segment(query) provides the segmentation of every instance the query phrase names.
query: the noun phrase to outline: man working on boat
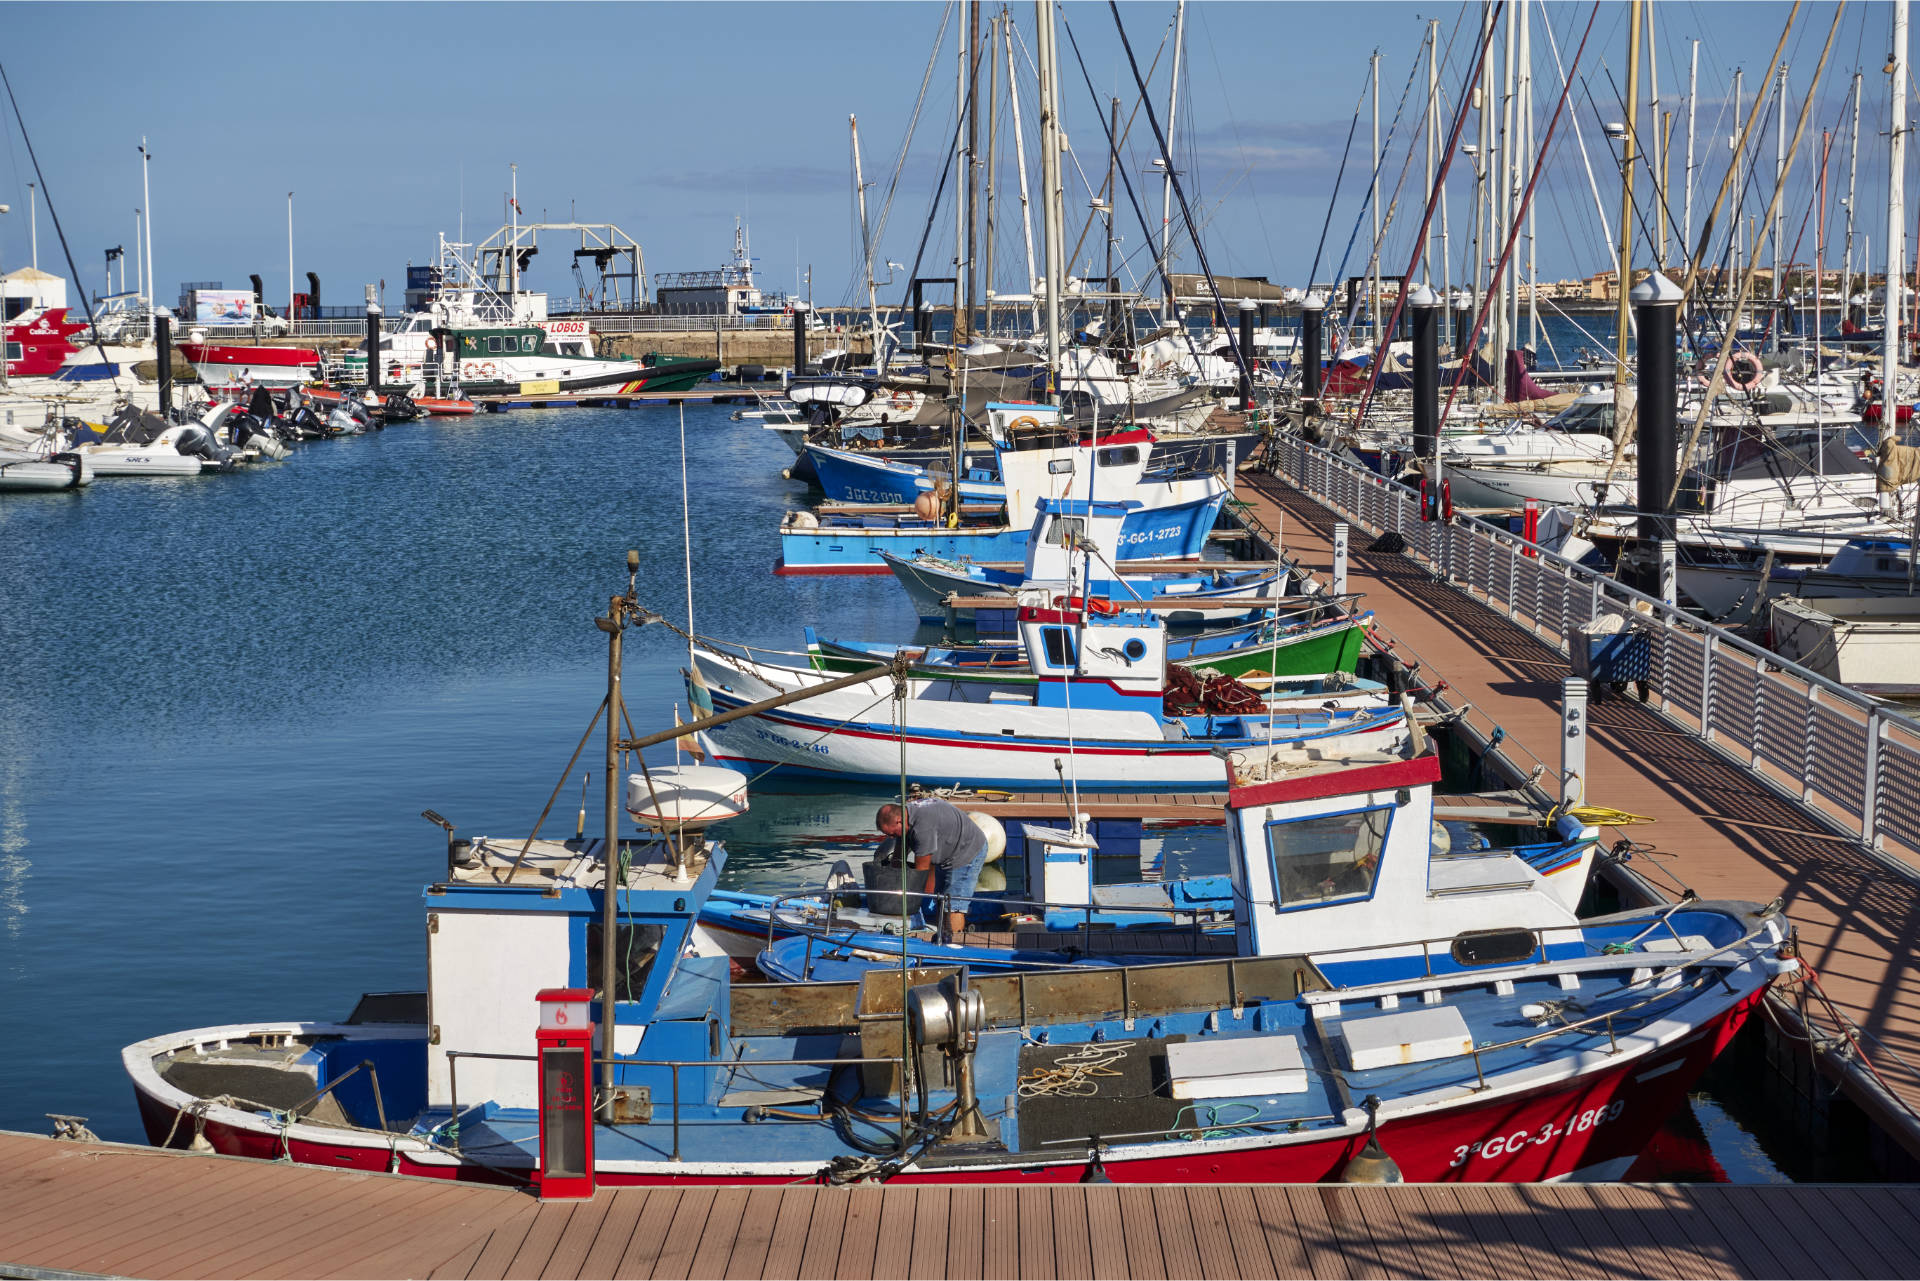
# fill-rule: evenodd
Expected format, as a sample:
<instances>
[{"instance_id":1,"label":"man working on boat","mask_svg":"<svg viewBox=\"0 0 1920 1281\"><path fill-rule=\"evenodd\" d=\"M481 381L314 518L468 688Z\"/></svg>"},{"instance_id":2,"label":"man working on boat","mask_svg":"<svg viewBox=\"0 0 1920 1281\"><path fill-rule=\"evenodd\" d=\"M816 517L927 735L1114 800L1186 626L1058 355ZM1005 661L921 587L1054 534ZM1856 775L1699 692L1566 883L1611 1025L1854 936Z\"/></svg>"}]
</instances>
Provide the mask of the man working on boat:
<instances>
[{"instance_id":1,"label":"man working on boat","mask_svg":"<svg viewBox=\"0 0 1920 1281\"><path fill-rule=\"evenodd\" d=\"M878 831L904 846L914 870L928 873L924 893L951 895L944 933L948 939L964 930L967 910L986 858L987 842L985 834L961 809L944 800L929 798L910 802L905 815L905 838L902 842L903 817L900 805L890 803L880 807L875 818ZM930 899L926 909L931 914L939 909Z\"/></svg>"}]
</instances>

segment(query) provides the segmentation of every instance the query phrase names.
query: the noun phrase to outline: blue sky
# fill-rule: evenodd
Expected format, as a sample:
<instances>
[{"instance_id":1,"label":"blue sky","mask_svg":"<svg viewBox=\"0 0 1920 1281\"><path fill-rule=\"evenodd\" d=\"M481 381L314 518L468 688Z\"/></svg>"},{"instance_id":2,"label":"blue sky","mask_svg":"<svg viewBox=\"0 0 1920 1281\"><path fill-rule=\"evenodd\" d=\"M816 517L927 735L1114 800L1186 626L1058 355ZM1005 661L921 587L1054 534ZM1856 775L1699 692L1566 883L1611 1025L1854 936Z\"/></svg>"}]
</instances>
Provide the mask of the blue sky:
<instances>
[{"instance_id":1,"label":"blue sky","mask_svg":"<svg viewBox=\"0 0 1920 1281\"><path fill-rule=\"evenodd\" d=\"M397 295L407 262L430 261L437 231L477 238L499 224L512 163L527 216L615 222L641 242L649 273L715 267L729 252L734 215L747 215L764 284L789 290L809 263L817 300L848 299L857 256L847 115L858 114L875 219L942 20L941 3L491 5L231 4L3 4L4 60L87 289L98 290L103 247L133 242L141 134L153 149L154 247L163 302L182 280L266 278L270 303L286 297L286 191L295 190L295 270L320 272L328 304L349 304L379 278ZM1385 133L1431 17L1456 45L1444 95L1453 100L1477 4L1191 3L1176 165L1188 174L1213 268L1300 283L1309 271L1372 49L1380 49ZM1700 36L1701 210L1725 165L1727 74L1740 63L1757 79L1786 15L1786 4L1662 3L1654 5L1663 98L1682 111L1689 37ZM1844 19L1809 132L1840 121L1848 75L1866 71L1858 206L1884 239L1887 5L1853 4ZM1135 95L1106 5L1064 5L1064 118L1081 167L1097 182L1105 175L1104 100ZM954 119L956 54L950 22L876 260L911 261ZM1541 275L1587 274L1603 264L1592 197L1566 126L1538 202ZM1584 67L1595 103L1576 100L1609 222L1618 215L1617 171L1596 124L1623 117L1607 75L1624 88L1625 4L1602 6ZM9 111L0 156L0 270L26 259L28 155ZM1319 273L1328 278L1360 213L1369 123L1363 114ZM1016 289L1024 268L1015 214L1010 117L1002 115L1001 289ZM1834 8L1806 5L1789 48L1791 109L1796 110ZM1164 46L1172 3L1121 6L1143 72ZM1159 217L1145 117L1134 123L1125 160L1150 219ZM1418 217L1419 164L1408 176L1387 258L1404 262ZM1536 95L1542 132L1557 90L1535 7ZM1590 11L1586 4L1545 5L1566 60ZM952 254L951 213L937 217L923 274L947 274ZM570 295L567 255L550 250L531 282ZM67 275L43 200L39 219L41 268ZM1119 254L1137 263L1144 238L1122 192ZM1070 172L1067 241L1079 240L1089 198ZM1036 109L1020 52L1027 153L1037 172ZM1461 165L1451 208L1458 257L1467 196ZM1789 232L1809 206L1803 181L1789 193ZM1168 57L1151 77L1156 111L1164 113ZM1066 34L1071 30L1101 104L1093 105ZM1032 5L1011 7L1021 38L1031 41ZM1075 269L1101 252L1098 230L1087 237ZM1389 194L1402 168L1396 152L1382 177ZM1845 183L1845 149L1836 152L1831 181Z\"/></svg>"}]
</instances>

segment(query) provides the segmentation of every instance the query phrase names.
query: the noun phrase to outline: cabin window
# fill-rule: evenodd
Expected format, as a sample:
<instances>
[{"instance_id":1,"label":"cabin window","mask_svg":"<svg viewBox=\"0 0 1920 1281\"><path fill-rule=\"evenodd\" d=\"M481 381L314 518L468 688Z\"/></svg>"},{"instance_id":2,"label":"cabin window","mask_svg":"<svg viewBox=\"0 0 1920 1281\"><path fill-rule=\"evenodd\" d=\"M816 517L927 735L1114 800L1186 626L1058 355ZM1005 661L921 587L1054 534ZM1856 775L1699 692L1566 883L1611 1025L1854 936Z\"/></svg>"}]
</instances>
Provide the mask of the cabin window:
<instances>
[{"instance_id":1,"label":"cabin window","mask_svg":"<svg viewBox=\"0 0 1920 1281\"><path fill-rule=\"evenodd\" d=\"M19 343L9 341L6 345L6 354L5 359L9 361L16 361L23 358L23 346Z\"/></svg>"},{"instance_id":2,"label":"cabin window","mask_svg":"<svg viewBox=\"0 0 1920 1281\"><path fill-rule=\"evenodd\" d=\"M487 343L489 353L499 353L502 349L502 340L499 336L488 337Z\"/></svg>"},{"instance_id":3,"label":"cabin window","mask_svg":"<svg viewBox=\"0 0 1920 1281\"><path fill-rule=\"evenodd\" d=\"M617 981L615 999L619 1001L633 1001L639 999L662 946L664 926L657 924L622 924L616 927L615 944ZM586 986L599 991L602 986L601 972L603 927L600 921L590 921L586 929Z\"/></svg>"},{"instance_id":4,"label":"cabin window","mask_svg":"<svg viewBox=\"0 0 1920 1281\"><path fill-rule=\"evenodd\" d=\"M1059 626L1051 626L1042 629L1043 652L1048 666L1052 668L1070 668L1076 665L1077 660L1075 643L1071 629Z\"/></svg>"},{"instance_id":5,"label":"cabin window","mask_svg":"<svg viewBox=\"0 0 1920 1281\"><path fill-rule=\"evenodd\" d=\"M6 297L4 304L4 318L9 321L16 319L30 309L32 305L32 300L25 297Z\"/></svg>"},{"instance_id":6,"label":"cabin window","mask_svg":"<svg viewBox=\"0 0 1920 1281\"><path fill-rule=\"evenodd\" d=\"M1127 466L1137 464L1140 460L1139 447L1130 446L1114 447L1098 450L1097 461L1099 466Z\"/></svg>"},{"instance_id":7,"label":"cabin window","mask_svg":"<svg viewBox=\"0 0 1920 1281\"><path fill-rule=\"evenodd\" d=\"M1049 546L1071 547L1074 540L1084 538L1085 532L1085 521L1081 518L1057 517L1051 519L1044 536L1044 542Z\"/></svg>"},{"instance_id":8,"label":"cabin window","mask_svg":"<svg viewBox=\"0 0 1920 1281\"><path fill-rule=\"evenodd\" d=\"M1393 807L1387 806L1335 815L1268 823L1267 836L1277 906L1283 910L1367 899L1374 892Z\"/></svg>"}]
</instances>

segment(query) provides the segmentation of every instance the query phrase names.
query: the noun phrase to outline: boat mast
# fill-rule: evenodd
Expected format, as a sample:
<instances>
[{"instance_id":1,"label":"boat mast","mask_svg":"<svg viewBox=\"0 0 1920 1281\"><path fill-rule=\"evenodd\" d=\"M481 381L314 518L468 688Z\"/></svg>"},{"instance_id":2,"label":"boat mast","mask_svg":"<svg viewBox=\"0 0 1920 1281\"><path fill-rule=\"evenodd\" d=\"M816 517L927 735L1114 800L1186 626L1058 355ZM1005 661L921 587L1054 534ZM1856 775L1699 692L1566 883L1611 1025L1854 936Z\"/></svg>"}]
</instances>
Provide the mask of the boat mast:
<instances>
[{"instance_id":1,"label":"boat mast","mask_svg":"<svg viewBox=\"0 0 1920 1281\"><path fill-rule=\"evenodd\" d=\"M1032 234L1028 179L1018 84L1014 74L1012 17L1008 14L1005 21L1005 58L1007 67L1009 104L1011 108L1016 150L1016 167L1019 181L1021 225L1025 256L1026 274L1022 291L1028 298L1031 330L1037 331L1039 327L1039 304L1033 291L1037 277L1035 251Z\"/></svg>"},{"instance_id":2,"label":"boat mast","mask_svg":"<svg viewBox=\"0 0 1920 1281\"><path fill-rule=\"evenodd\" d=\"M1650 113L1652 128L1651 151L1651 170L1655 192L1654 224L1657 241L1656 265L1663 269L1668 260L1668 236L1661 103L1658 75L1658 61L1655 6L1649 5L1645 12L1646 28L1645 46L1649 79Z\"/></svg>"},{"instance_id":3,"label":"boat mast","mask_svg":"<svg viewBox=\"0 0 1920 1281\"><path fill-rule=\"evenodd\" d=\"M510 239L508 243L508 271L509 299L516 299L518 292L519 255L517 241L517 221L520 208L517 201L517 163L510 165L511 177L510 213L511 225Z\"/></svg>"},{"instance_id":4,"label":"boat mast","mask_svg":"<svg viewBox=\"0 0 1920 1281\"><path fill-rule=\"evenodd\" d=\"M1488 0L1482 0L1481 61L1472 99L1478 111L1478 145L1474 168L1475 183L1472 246L1473 263L1472 284L1472 304L1477 313L1485 304L1490 230L1488 219L1488 184L1492 159L1492 139L1490 105L1488 98L1489 71L1492 55L1492 7Z\"/></svg>"},{"instance_id":5,"label":"boat mast","mask_svg":"<svg viewBox=\"0 0 1920 1281\"><path fill-rule=\"evenodd\" d=\"M1723 287L1731 297L1732 280L1740 275L1743 238L1742 212L1745 195L1744 180L1741 170L1744 146L1754 122L1749 121L1745 129L1738 129L1743 93L1743 68L1736 68L1733 78L1733 116L1737 132L1729 138L1729 147L1735 152L1731 166L1733 203L1731 217L1730 277ZM1730 315L1727 319L1727 338L1729 342L1738 326L1738 315ZM1760 107L1757 100L1754 109L1756 116Z\"/></svg>"},{"instance_id":6,"label":"boat mast","mask_svg":"<svg viewBox=\"0 0 1920 1281\"><path fill-rule=\"evenodd\" d=\"M861 234L865 284L868 300L871 339L875 362L882 361L880 337L881 331L878 315L865 185L863 179L861 151L856 116L850 114L849 118L855 183Z\"/></svg>"},{"instance_id":7,"label":"boat mast","mask_svg":"<svg viewBox=\"0 0 1920 1281\"><path fill-rule=\"evenodd\" d=\"M1451 289L1450 236L1447 186L1443 181L1439 190L1440 210L1440 253L1442 269L1442 297L1444 301L1444 322L1449 328L1449 350L1454 352L1459 342L1459 336L1451 333L1450 328L1455 309ZM1429 82L1435 126L1435 140L1439 139L1443 108L1439 100L1433 50L1437 45L1438 20L1431 20L1429 26L1430 51L1429 55L1430 69ZM1314 283L1309 281L1306 285L1311 292Z\"/></svg>"},{"instance_id":8,"label":"boat mast","mask_svg":"<svg viewBox=\"0 0 1920 1281\"><path fill-rule=\"evenodd\" d=\"M1772 229L1772 257L1774 280L1774 316L1770 326L1772 350L1777 354L1780 348L1782 303L1786 295L1785 269L1791 266L1782 262L1784 227L1784 202L1776 206ZM1783 63L1779 69L1777 78L1776 143L1776 184L1783 182L1786 168L1786 145L1787 65Z\"/></svg>"},{"instance_id":9,"label":"boat mast","mask_svg":"<svg viewBox=\"0 0 1920 1281\"><path fill-rule=\"evenodd\" d=\"M1380 187L1381 154L1379 108L1379 71L1380 55L1377 47L1370 57L1372 112L1372 184L1370 202L1372 221L1372 244L1369 265L1371 328L1377 352L1376 359L1383 358L1386 349L1384 337L1381 332L1379 257L1381 230Z\"/></svg>"},{"instance_id":10,"label":"boat mast","mask_svg":"<svg viewBox=\"0 0 1920 1281\"><path fill-rule=\"evenodd\" d=\"M973 335L973 313L978 297L978 268L975 250L978 235L980 163L978 145L979 124L977 102L980 37L980 0L967 0L967 39L965 44L967 133L966 168L966 190L965 297L964 332L970 341ZM955 344L958 348L961 330L956 328Z\"/></svg>"},{"instance_id":11,"label":"boat mast","mask_svg":"<svg viewBox=\"0 0 1920 1281\"><path fill-rule=\"evenodd\" d=\"M1495 230L1491 243L1504 245L1515 215L1515 177L1518 168L1515 111L1515 68L1517 48L1517 4L1506 9L1500 111L1497 148L1499 158L1498 181L1493 197L1496 202ZM1518 272L1505 271L1499 281L1499 296L1494 317L1495 348L1497 355L1496 379L1504 379L1507 352L1513 346L1518 294Z\"/></svg>"},{"instance_id":12,"label":"boat mast","mask_svg":"<svg viewBox=\"0 0 1920 1281\"><path fill-rule=\"evenodd\" d=\"M1117 194L1118 140L1120 132L1121 100L1114 96L1111 100L1109 135L1109 166L1105 188L1105 233L1106 245L1103 290L1109 295L1104 307L1105 322L1102 337L1107 348L1111 351L1114 331L1119 325L1120 310L1117 299L1111 296L1116 292L1114 266L1114 212Z\"/></svg>"},{"instance_id":13,"label":"boat mast","mask_svg":"<svg viewBox=\"0 0 1920 1281\"><path fill-rule=\"evenodd\" d=\"M1000 62L997 55L1002 17L997 15L990 19L987 52L990 85L986 159L985 166L986 200L982 257L985 269L983 301L984 315L984 332L990 341L993 333L993 310L995 265L994 238L997 213L996 184L997 148L997 123L1000 93Z\"/></svg>"},{"instance_id":14,"label":"boat mast","mask_svg":"<svg viewBox=\"0 0 1920 1281\"><path fill-rule=\"evenodd\" d=\"M1622 392L1628 381L1627 350L1631 283L1634 168L1640 65L1640 36L1644 0L1629 0L1629 42L1625 132L1622 142L1622 201L1620 219L1620 242L1616 322L1615 419L1617 425L1625 419Z\"/></svg>"},{"instance_id":15,"label":"boat mast","mask_svg":"<svg viewBox=\"0 0 1920 1281\"><path fill-rule=\"evenodd\" d=\"M1162 322L1171 322L1175 319L1177 302L1172 273L1172 214L1174 177L1170 161L1163 177L1163 211L1161 245L1162 271L1165 293L1165 315ZM1184 20L1186 0L1178 0L1176 7L1174 44L1167 126L1169 140L1173 139L1176 126L1181 72L1184 50Z\"/></svg>"},{"instance_id":16,"label":"boat mast","mask_svg":"<svg viewBox=\"0 0 1920 1281\"><path fill-rule=\"evenodd\" d=\"M1428 97L1426 116L1427 123L1425 143L1425 190L1432 193L1436 164L1438 115L1437 106L1437 67L1436 54L1437 20L1429 20L1427 37ZM1423 238L1421 253L1421 282L1431 289L1432 228L1430 224Z\"/></svg>"},{"instance_id":17,"label":"boat mast","mask_svg":"<svg viewBox=\"0 0 1920 1281\"><path fill-rule=\"evenodd\" d=\"M1854 228L1862 73L1856 72L1852 78L1852 108L1848 186L1848 194L1844 202L1847 211L1843 259L1842 292L1843 315L1851 316L1851 271Z\"/></svg>"},{"instance_id":18,"label":"boat mast","mask_svg":"<svg viewBox=\"0 0 1920 1281\"><path fill-rule=\"evenodd\" d=\"M965 341L967 299L966 288L968 248L967 193L969 173L967 153L956 134L956 147L953 158L955 235L953 261L955 272L950 327L950 340L956 355L949 363L949 369L957 367L957 350ZM956 119L964 124L970 109L967 92L969 64L969 40L970 6L962 6L956 13L958 28L958 61L956 83Z\"/></svg>"},{"instance_id":19,"label":"boat mast","mask_svg":"<svg viewBox=\"0 0 1920 1281\"><path fill-rule=\"evenodd\" d=\"M1532 175L1540 160L1535 151L1535 120L1532 88L1530 10L1523 0L1520 6L1520 61L1519 65L1521 138L1519 155L1526 168L1525 181L1515 187L1520 199L1527 199L1525 216L1528 346L1537 353L1540 341L1539 317L1537 304L1536 219L1536 203L1524 196L1525 189L1532 184Z\"/></svg>"},{"instance_id":20,"label":"boat mast","mask_svg":"<svg viewBox=\"0 0 1920 1281\"><path fill-rule=\"evenodd\" d=\"M1892 19L1891 83L1889 97L1889 195L1886 252L1886 301L1883 320L1882 383L1880 441L1883 449L1897 440L1898 373L1901 332L1901 290L1903 286L1904 230L1904 170L1907 124L1907 68L1908 0L1894 0ZM1882 511L1892 513L1897 493L1881 493Z\"/></svg>"},{"instance_id":21,"label":"boat mast","mask_svg":"<svg viewBox=\"0 0 1920 1281\"><path fill-rule=\"evenodd\" d=\"M1691 255L1693 221L1692 214L1695 150L1694 143L1697 99L1697 80L1699 39L1692 39L1691 46L1687 124L1687 148L1685 166L1685 188L1683 202L1683 231L1681 248L1684 255Z\"/></svg>"},{"instance_id":22,"label":"boat mast","mask_svg":"<svg viewBox=\"0 0 1920 1281\"><path fill-rule=\"evenodd\" d=\"M155 295L151 243L151 206L149 176L151 154L147 145L147 139L143 135L139 148L142 160L143 203L145 224L143 233L145 241L146 300L148 341L153 343L157 334L157 322L155 313L158 305Z\"/></svg>"},{"instance_id":23,"label":"boat mast","mask_svg":"<svg viewBox=\"0 0 1920 1281\"><path fill-rule=\"evenodd\" d=\"M1053 0L1036 0L1038 72L1041 125L1042 204L1045 251L1045 345L1048 371L1046 403L1057 405L1061 331L1061 280L1064 245L1060 155L1062 140L1059 117Z\"/></svg>"}]
</instances>

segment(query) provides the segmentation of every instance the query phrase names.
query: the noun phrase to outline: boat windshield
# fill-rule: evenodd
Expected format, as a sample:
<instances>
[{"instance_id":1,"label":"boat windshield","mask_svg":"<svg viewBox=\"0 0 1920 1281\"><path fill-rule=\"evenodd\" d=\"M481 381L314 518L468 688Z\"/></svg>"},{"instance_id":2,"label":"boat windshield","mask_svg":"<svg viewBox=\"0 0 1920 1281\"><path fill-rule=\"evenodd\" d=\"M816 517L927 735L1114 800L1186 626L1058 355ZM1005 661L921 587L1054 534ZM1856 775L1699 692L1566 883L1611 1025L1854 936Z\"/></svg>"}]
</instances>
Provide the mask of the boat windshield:
<instances>
[{"instance_id":1,"label":"boat windshield","mask_svg":"<svg viewBox=\"0 0 1920 1281\"><path fill-rule=\"evenodd\" d=\"M1597 434L1612 437L1615 417L1613 403L1604 401L1581 401L1569 407L1545 423L1546 429L1571 434Z\"/></svg>"}]
</instances>

